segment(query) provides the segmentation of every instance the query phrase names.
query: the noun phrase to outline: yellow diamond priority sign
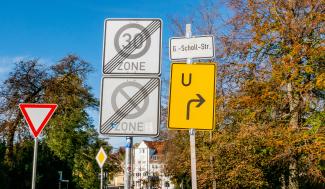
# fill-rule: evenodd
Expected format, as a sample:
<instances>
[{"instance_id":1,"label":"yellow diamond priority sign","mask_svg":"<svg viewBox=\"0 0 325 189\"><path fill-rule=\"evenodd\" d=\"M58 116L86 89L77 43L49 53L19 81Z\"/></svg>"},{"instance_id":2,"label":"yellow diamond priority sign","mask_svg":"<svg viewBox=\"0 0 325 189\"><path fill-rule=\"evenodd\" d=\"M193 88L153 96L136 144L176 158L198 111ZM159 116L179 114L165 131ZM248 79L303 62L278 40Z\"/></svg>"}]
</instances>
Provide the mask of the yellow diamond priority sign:
<instances>
[{"instance_id":1,"label":"yellow diamond priority sign","mask_svg":"<svg viewBox=\"0 0 325 189\"><path fill-rule=\"evenodd\" d=\"M100 168L102 168L107 158L107 156L103 148L101 147L99 151L96 156L96 159L98 164Z\"/></svg>"},{"instance_id":2,"label":"yellow diamond priority sign","mask_svg":"<svg viewBox=\"0 0 325 189\"><path fill-rule=\"evenodd\" d=\"M184 64L186 63L173 63L171 68L170 89L169 105L168 124L168 129L188 129L211 130L215 127L215 96L216 74L216 65L212 63Z\"/></svg>"}]
</instances>

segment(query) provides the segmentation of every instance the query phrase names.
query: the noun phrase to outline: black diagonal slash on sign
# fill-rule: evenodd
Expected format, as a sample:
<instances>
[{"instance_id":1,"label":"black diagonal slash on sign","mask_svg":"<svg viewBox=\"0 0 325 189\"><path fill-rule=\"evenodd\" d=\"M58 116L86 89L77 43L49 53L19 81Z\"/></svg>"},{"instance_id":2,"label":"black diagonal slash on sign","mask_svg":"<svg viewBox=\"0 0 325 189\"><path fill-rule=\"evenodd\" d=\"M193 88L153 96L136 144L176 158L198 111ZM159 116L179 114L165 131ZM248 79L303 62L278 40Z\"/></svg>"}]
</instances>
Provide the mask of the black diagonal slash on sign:
<instances>
[{"instance_id":1,"label":"black diagonal slash on sign","mask_svg":"<svg viewBox=\"0 0 325 189\"><path fill-rule=\"evenodd\" d=\"M151 22L146 28L142 30L140 34L136 36L143 36L141 37L136 37L132 40L131 40L129 44L126 45L123 49L118 52L116 56L111 59L108 63L104 65L104 73L112 73L114 69L115 69L130 55L136 50L136 47L138 47L146 41L156 30L160 28L160 21L158 20L154 20L156 21Z\"/></svg>"},{"instance_id":2,"label":"black diagonal slash on sign","mask_svg":"<svg viewBox=\"0 0 325 189\"><path fill-rule=\"evenodd\" d=\"M141 102L146 98L147 98L150 93L159 85L159 80L156 78L152 78L154 79L151 79L136 93L122 106L101 126L101 132L103 133L107 133L111 130L125 117Z\"/></svg>"}]
</instances>

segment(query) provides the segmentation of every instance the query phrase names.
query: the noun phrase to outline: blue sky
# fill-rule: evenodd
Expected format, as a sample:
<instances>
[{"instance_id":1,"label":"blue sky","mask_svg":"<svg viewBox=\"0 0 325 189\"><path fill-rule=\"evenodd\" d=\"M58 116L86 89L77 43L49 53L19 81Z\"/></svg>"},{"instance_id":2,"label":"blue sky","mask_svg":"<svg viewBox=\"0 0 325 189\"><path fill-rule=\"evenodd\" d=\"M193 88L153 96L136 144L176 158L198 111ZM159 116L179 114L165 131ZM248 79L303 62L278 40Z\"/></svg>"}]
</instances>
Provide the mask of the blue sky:
<instances>
[{"instance_id":1,"label":"blue sky","mask_svg":"<svg viewBox=\"0 0 325 189\"><path fill-rule=\"evenodd\" d=\"M78 55L83 59L91 63L95 71L88 78L87 83L93 88L92 92L98 98L100 94L101 64L102 55L103 27L104 18L161 18L163 21L163 54L162 77L168 77L169 73L169 63L167 55L168 38L171 37L169 17L185 14L190 14L199 3L199 0L138 0L134 1L130 0L117 1L109 0L50 0L9 0L11 1L0 0L0 81L3 81L11 70L13 63L23 59L38 58L44 64L50 65L70 53ZM122 138L116 138L109 141L115 146L124 145L126 139ZM92 113L95 124L98 125L98 117L96 112Z\"/></svg>"}]
</instances>

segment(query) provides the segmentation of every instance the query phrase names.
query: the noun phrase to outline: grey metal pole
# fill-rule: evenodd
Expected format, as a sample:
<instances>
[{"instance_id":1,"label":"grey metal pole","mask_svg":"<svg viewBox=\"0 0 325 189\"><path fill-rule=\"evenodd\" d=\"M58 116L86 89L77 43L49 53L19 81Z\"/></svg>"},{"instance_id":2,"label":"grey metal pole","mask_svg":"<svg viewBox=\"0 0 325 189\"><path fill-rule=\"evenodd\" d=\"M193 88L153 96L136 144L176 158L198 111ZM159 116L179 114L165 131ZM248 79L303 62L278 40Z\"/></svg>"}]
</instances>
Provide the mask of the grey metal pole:
<instances>
[{"instance_id":1,"label":"grey metal pole","mask_svg":"<svg viewBox=\"0 0 325 189\"><path fill-rule=\"evenodd\" d=\"M191 24L186 24L186 38L191 38L192 34L191 28ZM192 64L192 59L191 58L187 58L187 64Z\"/></svg>"},{"instance_id":2,"label":"grey metal pole","mask_svg":"<svg viewBox=\"0 0 325 189\"><path fill-rule=\"evenodd\" d=\"M132 155L131 151L132 147L132 137L126 137L126 143L127 141L125 152L125 163L124 180L124 189L130 189L131 187L131 181L130 183L131 177L131 161Z\"/></svg>"},{"instance_id":3,"label":"grey metal pole","mask_svg":"<svg viewBox=\"0 0 325 189\"><path fill-rule=\"evenodd\" d=\"M32 189L35 189L36 181L36 175L37 159L37 155L38 145L38 141L36 137L34 139L34 150L33 159L33 163L32 178Z\"/></svg>"},{"instance_id":4,"label":"grey metal pole","mask_svg":"<svg viewBox=\"0 0 325 189\"><path fill-rule=\"evenodd\" d=\"M213 169L213 159L212 155L210 155L210 159L211 169ZM212 189L216 189L216 180L214 179L213 178ZM212 131L210 131L210 144L212 141ZM214 174L214 171L213 172Z\"/></svg>"},{"instance_id":5,"label":"grey metal pole","mask_svg":"<svg viewBox=\"0 0 325 189\"><path fill-rule=\"evenodd\" d=\"M101 176L100 189L103 189L103 168L101 168Z\"/></svg>"},{"instance_id":6,"label":"grey metal pole","mask_svg":"<svg viewBox=\"0 0 325 189\"><path fill-rule=\"evenodd\" d=\"M191 175L192 189L197 189L197 184L196 167L196 155L195 138L195 129L191 129L189 130L190 138L190 142L191 158Z\"/></svg>"},{"instance_id":7,"label":"grey metal pole","mask_svg":"<svg viewBox=\"0 0 325 189\"><path fill-rule=\"evenodd\" d=\"M197 184L196 167L196 156L195 139L195 129L191 129L189 130L190 138L190 142L191 160L191 177L192 189L197 189ZM186 24L186 38L190 38L192 36L191 25L192 24ZM188 58L187 60L187 64L192 64L192 59Z\"/></svg>"}]
</instances>

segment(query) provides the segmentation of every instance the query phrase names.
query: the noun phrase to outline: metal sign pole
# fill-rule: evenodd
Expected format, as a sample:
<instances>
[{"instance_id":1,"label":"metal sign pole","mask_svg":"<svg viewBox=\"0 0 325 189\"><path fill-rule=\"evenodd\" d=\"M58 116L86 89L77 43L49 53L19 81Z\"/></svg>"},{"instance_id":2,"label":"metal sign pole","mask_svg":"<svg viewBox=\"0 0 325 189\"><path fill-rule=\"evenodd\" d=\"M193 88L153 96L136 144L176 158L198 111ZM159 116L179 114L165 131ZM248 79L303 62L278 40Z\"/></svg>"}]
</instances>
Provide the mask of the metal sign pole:
<instances>
[{"instance_id":1,"label":"metal sign pole","mask_svg":"<svg viewBox=\"0 0 325 189\"><path fill-rule=\"evenodd\" d=\"M37 159L38 142L37 137L36 136L34 139L34 150L33 159L33 163L32 178L32 189L35 189L36 173Z\"/></svg>"},{"instance_id":2,"label":"metal sign pole","mask_svg":"<svg viewBox=\"0 0 325 189\"><path fill-rule=\"evenodd\" d=\"M211 168L213 171L213 158L211 154L210 155L210 160ZM212 189L216 189L216 181L214 177L212 185ZM212 143L212 131L210 131L210 143Z\"/></svg>"},{"instance_id":3,"label":"metal sign pole","mask_svg":"<svg viewBox=\"0 0 325 189\"><path fill-rule=\"evenodd\" d=\"M192 189L197 189L197 184L196 167L196 157L195 140L195 129L190 129L189 132L190 138L190 142L191 160L191 175ZM186 24L186 38L191 38L192 34L191 28L191 24ZM192 59L188 58L187 59L187 64L192 64Z\"/></svg>"},{"instance_id":4,"label":"metal sign pole","mask_svg":"<svg viewBox=\"0 0 325 189\"><path fill-rule=\"evenodd\" d=\"M124 181L124 189L130 189L131 187L131 161L132 155L131 151L132 147L132 137L126 137L127 145L126 143L125 156L125 162Z\"/></svg>"},{"instance_id":5,"label":"metal sign pole","mask_svg":"<svg viewBox=\"0 0 325 189\"><path fill-rule=\"evenodd\" d=\"M190 142L191 158L191 175L192 189L197 189L197 185L196 168L196 155L195 138L195 129L191 129L189 130L190 138Z\"/></svg>"},{"instance_id":6,"label":"metal sign pole","mask_svg":"<svg viewBox=\"0 0 325 189\"><path fill-rule=\"evenodd\" d=\"M103 168L101 166L101 176L100 189L103 189Z\"/></svg>"}]
</instances>

